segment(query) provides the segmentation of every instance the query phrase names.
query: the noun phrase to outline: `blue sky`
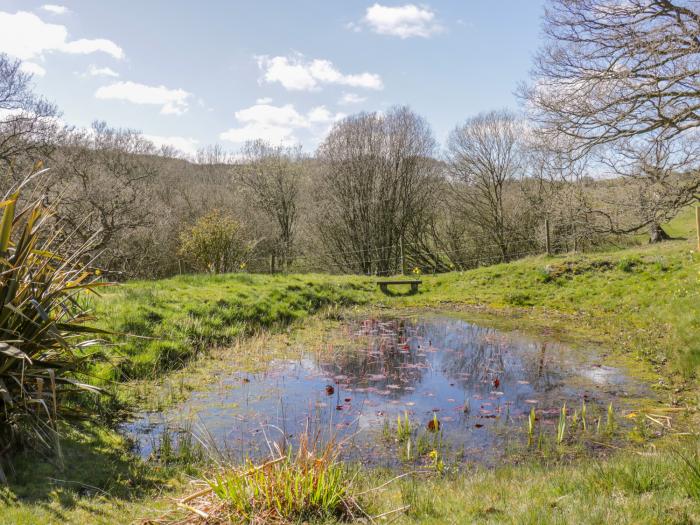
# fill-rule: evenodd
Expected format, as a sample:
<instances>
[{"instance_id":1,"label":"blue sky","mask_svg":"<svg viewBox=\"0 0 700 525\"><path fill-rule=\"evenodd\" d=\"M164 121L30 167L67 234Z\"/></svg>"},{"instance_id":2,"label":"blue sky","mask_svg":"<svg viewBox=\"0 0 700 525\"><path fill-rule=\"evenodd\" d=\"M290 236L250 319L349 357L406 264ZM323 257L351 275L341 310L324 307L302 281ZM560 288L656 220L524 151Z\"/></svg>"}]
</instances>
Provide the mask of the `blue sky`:
<instances>
[{"instance_id":1,"label":"blue sky","mask_svg":"<svg viewBox=\"0 0 700 525\"><path fill-rule=\"evenodd\" d=\"M513 93L519 81L526 79L539 38L542 0L446 0L421 3L364 0L136 1L56 0L56 4L29 0L0 0L0 51L25 60L26 69L35 73L36 90L58 104L67 123L84 127L97 118L114 126L136 128L158 143L170 143L189 153L206 144L220 143L227 149L236 151L245 140L258 137L285 143L301 142L309 150L315 147L335 120L353 112L382 110L394 104L407 104L428 120L441 143L456 124L481 111L518 106Z\"/></svg>"}]
</instances>

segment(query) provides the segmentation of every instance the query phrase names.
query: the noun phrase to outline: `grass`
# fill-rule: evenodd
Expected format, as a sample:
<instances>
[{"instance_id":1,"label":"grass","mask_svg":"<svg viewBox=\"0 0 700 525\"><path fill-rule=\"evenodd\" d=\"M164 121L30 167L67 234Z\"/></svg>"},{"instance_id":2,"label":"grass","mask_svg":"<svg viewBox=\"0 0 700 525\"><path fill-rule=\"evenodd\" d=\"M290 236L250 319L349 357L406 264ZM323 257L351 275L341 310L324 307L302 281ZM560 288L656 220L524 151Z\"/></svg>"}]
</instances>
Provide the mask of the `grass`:
<instances>
[{"instance_id":1,"label":"grass","mask_svg":"<svg viewBox=\"0 0 700 525\"><path fill-rule=\"evenodd\" d=\"M166 372L184 367L188 361L216 346L230 345L238 338L265 329L279 329L327 308L340 308L358 304L391 307L450 307L473 310L476 316L482 313L498 314L518 328L531 325L601 343L616 351L638 356L669 377L673 371L691 376L700 363L700 318L695 314L700 297L700 257L686 240L662 244L604 253L530 257L516 262L433 276L424 276L419 294L403 296L383 295L370 278L320 275L273 276L238 274L215 276L184 276L153 282L133 282L108 292L92 306L104 327L136 337L121 338L119 344L94 356L92 373L106 380L159 377Z\"/></svg>"},{"instance_id":2,"label":"grass","mask_svg":"<svg viewBox=\"0 0 700 525\"><path fill-rule=\"evenodd\" d=\"M239 274L213 276L205 275L189 275L158 281L135 281L106 292L102 298L91 305L102 326L119 334L130 334L126 338L119 336L113 338L118 345L93 356L92 373L104 380L122 380L157 377L166 372L181 368L199 354L217 346L230 345L238 338L251 335L261 330L279 328L318 312L322 308L332 305L338 307L367 301L367 284L360 279L313 276L274 276Z\"/></svg>"},{"instance_id":3,"label":"grass","mask_svg":"<svg viewBox=\"0 0 700 525\"><path fill-rule=\"evenodd\" d=\"M352 477L346 466L337 460L339 450L333 442L321 444L307 433L301 439L297 450L288 449L286 454L278 450L271 460L257 467L251 461L240 467L217 473L209 483L212 493L221 505L215 505L215 513L234 523L302 522L308 520L340 519L349 518L359 511L362 516L362 510L352 496ZM208 514L214 514L208 509Z\"/></svg>"},{"instance_id":4,"label":"grass","mask_svg":"<svg viewBox=\"0 0 700 525\"><path fill-rule=\"evenodd\" d=\"M434 276L423 276L419 293L405 296L381 294L371 278L318 275L265 276L238 274L219 276L185 276L154 282L133 282L108 292L92 305L104 328L135 335L96 355L91 371L105 380L115 379L167 377L167 381L207 372L209 351L222 363L245 350L240 338L263 331L276 332L325 310L330 318L341 309L359 305L364 309L453 308L478 321L485 318L500 328L538 331L553 337L591 342L606 348L606 360L633 360L634 372L655 383L669 402L697 408L698 390L695 375L700 362L700 257L694 250L694 242L684 240L599 253L532 257L511 263ZM580 459L551 462L544 455L521 459L522 463L489 470L479 468L456 474L449 468L433 468L430 475L403 478L363 497L363 506L376 515L409 505L408 510L390 515L398 523L690 523L700 521L698 441L691 437L685 442L657 442L656 447L612 452L606 460ZM183 468L178 462L141 464L128 454L127 446L110 430L82 430L69 435L67 473L45 463L38 469L19 463L0 509L4 523L116 523L142 517L155 517L173 506L166 496L180 496L189 491L183 484ZM583 407L565 431L588 424L590 433L602 434L615 425L615 414L596 418ZM391 475L367 471L356 479L363 491L388 481ZM682 217L666 228L673 236L689 235L692 215ZM255 356L274 348L267 336L255 339ZM421 452L416 441L416 454L427 453L437 448L426 444ZM54 483L50 477L79 483ZM331 512L320 521L336 521Z\"/></svg>"},{"instance_id":5,"label":"grass","mask_svg":"<svg viewBox=\"0 0 700 525\"><path fill-rule=\"evenodd\" d=\"M533 463L500 467L494 470L477 469L453 474L429 476L423 475L391 485L375 496L371 506L377 513L406 505L412 506L397 517L395 524L460 523L564 524L569 523L592 524L621 523L669 524L696 523L700 518L700 501L692 494L697 481L691 481L688 473L698 466L696 455L688 455L690 466L671 452L642 456L627 451L603 462L581 461L571 465L545 465Z\"/></svg>"},{"instance_id":6,"label":"grass","mask_svg":"<svg viewBox=\"0 0 700 525\"><path fill-rule=\"evenodd\" d=\"M37 459L36 454L28 451L15 457L13 463L14 471L8 472L10 486L0 488L0 523L31 525L38 523L54 524L77 523L106 524L127 523L148 514L166 510L171 506L169 501L160 499L163 492L182 491L186 480L180 470L159 464L151 465L135 459L126 440L113 431L93 425L84 425L77 427L61 429L63 461L60 465L50 456Z\"/></svg>"}]
</instances>

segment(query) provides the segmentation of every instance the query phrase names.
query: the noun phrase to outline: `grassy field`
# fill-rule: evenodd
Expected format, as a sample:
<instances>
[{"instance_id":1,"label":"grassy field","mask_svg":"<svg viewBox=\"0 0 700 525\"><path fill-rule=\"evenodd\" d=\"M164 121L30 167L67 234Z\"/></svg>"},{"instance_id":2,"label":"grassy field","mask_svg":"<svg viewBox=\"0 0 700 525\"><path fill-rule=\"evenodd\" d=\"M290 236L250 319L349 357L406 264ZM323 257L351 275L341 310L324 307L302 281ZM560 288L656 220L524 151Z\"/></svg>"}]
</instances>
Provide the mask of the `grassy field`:
<instances>
[{"instance_id":1,"label":"grassy field","mask_svg":"<svg viewBox=\"0 0 700 525\"><path fill-rule=\"evenodd\" d=\"M132 282L113 289L91 303L102 327L131 335L93 356L90 372L105 382L138 378L143 382L161 381L197 358L203 364L212 349L218 358L235 351L234 341L261 331L279 331L290 325L301 327L304 319L322 311L328 316L344 309L454 308L470 317L534 332L556 333L578 341L593 341L609 349L609 359L623 358L638 364L636 372L653 381L663 401L695 411L698 404L697 369L700 364L700 258L691 239L592 254L533 257L507 264L422 278L424 282L417 295L383 295L371 278L316 275L264 276L254 275L186 276L155 282ZM377 514L411 504L409 511L389 516L398 523L692 523L700 521L700 477L697 438L685 436L614 453L607 461L585 460L547 465L535 460L491 470L403 479L363 497L368 509ZM79 431L66 432L63 468L51 462L17 458L10 486L0 491L0 523L122 523L146 516L156 516L174 505L167 497L185 493L188 474L197 472L198 466L142 462L129 455L128 445L110 429L88 425ZM694 217L689 213L670 225L668 231L675 236L691 237ZM384 483L391 474L365 472L357 481L361 490Z\"/></svg>"},{"instance_id":2,"label":"grassy field","mask_svg":"<svg viewBox=\"0 0 700 525\"><path fill-rule=\"evenodd\" d=\"M422 277L423 283L417 295L389 295L380 294L374 278L312 274L279 276L237 274L218 276L184 276L153 282L131 282L109 291L93 307L104 328L130 336L117 338L118 344L94 356L96 374L106 379L152 378L183 366L191 358L214 347L231 344L236 339L263 329L278 329L327 308L341 308L353 305L397 307L425 307L448 306L515 317L520 325L535 324L585 336L626 352L633 352L670 375L676 372L692 374L700 361L700 320L695 312L700 296L700 257L688 241L677 241L658 246L647 246L603 253L532 257L509 264L494 265L474 270Z\"/></svg>"},{"instance_id":3,"label":"grassy field","mask_svg":"<svg viewBox=\"0 0 700 525\"><path fill-rule=\"evenodd\" d=\"M273 330L309 316L328 306L339 307L367 302L372 295L366 292L372 287L361 279L307 275L275 276L239 274L217 276L201 275L188 275L160 281L136 281L114 288L91 305L101 327L120 334L112 338L117 344L93 355L93 372L104 380L120 380L153 378L183 366L191 359L214 347L231 344L235 339L247 336L264 329Z\"/></svg>"}]
</instances>

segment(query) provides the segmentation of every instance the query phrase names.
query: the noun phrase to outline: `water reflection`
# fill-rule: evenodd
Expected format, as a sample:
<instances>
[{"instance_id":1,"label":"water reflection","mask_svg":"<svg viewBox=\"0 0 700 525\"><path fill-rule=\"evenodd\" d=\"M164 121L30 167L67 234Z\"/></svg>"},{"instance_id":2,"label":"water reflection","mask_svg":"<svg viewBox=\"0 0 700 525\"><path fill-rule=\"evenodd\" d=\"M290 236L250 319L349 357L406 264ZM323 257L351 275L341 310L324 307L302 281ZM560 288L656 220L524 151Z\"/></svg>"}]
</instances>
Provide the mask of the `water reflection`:
<instances>
[{"instance_id":1,"label":"water reflection","mask_svg":"<svg viewBox=\"0 0 700 525\"><path fill-rule=\"evenodd\" d=\"M396 460L380 435L386 421L394 422L397 415L407 412L412 421L424 427L437 413L446 444L461 451L468 460L481 461L494 457L512 439L521 439L524 415L535 405L544 423L555 417L562 402L579 403L584 398L592 411L609 403L615 393L642 394L643 386L627 378L620 370L597 365L595 351L570 349L554 341L537 341L518 334L501 332L453 318L436 315L409 319L368 319L348 323L341 328L343 344L326 345L296 361L273 361L264 373L253 376L238 375L227 379L223 387L195 393L185 404L166 414L144 414L126 430L137 439L144 455L150 454L152 443L165 424L176 425L190 419L222 448L235 456L249 456L266 450L268 440L291 440L308 426L323 434L347 440L346 456L381 462Z\"/></svg>"}]
</instances>

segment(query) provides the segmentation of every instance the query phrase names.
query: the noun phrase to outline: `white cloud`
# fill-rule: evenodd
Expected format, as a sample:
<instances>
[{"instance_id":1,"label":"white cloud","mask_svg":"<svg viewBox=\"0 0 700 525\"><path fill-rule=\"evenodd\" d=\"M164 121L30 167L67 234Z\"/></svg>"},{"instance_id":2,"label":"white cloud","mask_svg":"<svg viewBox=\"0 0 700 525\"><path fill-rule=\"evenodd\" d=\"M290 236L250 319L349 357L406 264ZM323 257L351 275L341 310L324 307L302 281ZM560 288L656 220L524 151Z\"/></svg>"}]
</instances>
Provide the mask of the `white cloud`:
<instances>
[{"instance_id":1,"label":"white cloud","mask_svg":"<svg viewBox=\"0 0 700 525\"><path fill-rule=\"evenodd\" d=\"M319 106L312 109L308 114L308 118L309 122L314 123L324 123L326 124L334 121L336 117L324 106Z\"/></svg>"},{"instance_id":2,"label":"white cloud","mask_svg":"<svg viewBox=\"0 0 700 525\"><path fill-rule=\"evenodd\" d=\"M74 41L66 42L63 46L61 50L68 53L79 54L91 54L97 52L103 52L119 59L124 57L123 52L121 48L112 41L105 39L79 39Z\"/></svg>"},{"instance_id":3,"label":"white cloud","mask_svg":"<svg viewBox=\"0 0 700 525\"><path fill-rule=\"evenodd\" d=\"M110 55L115 58L120 59L124 57L123 49L109 39L88 39L68 40L68 32L65 26L56 24L45 23L36 14L21 11L14 14L0 11L0 51L23 60L43 58L46 53L59 52L74 54L87 54L102 52Z\"/></svg>"},{"instance_id":4,"label":"white cloud","mask_svg":"<svg viewBox=\"0 0 700 525\"><path fill-rule=\"evenodd\" d=\"M267 56L257 57L258 65L264 72L264 80L269 83L280 82L287 90L296 90L307 91L319 89L322 84L332 84L378 90L384 89L381 77L376 74L365 72L357 74L342 74L330 61L320 59L306 60L303 55L296 54L290 57L280 56L271 57Z\"/></svg>"},{"instance_id":5,"label":"white cloud","mask_svg":"<svg viewBox=\"0 0 700 525\"><path fill-rule=\"evenodd\" d=\"M166 136L143 134L142 136L147 140L153 143L157 148L166 147L171 147L189 156L194 157L197 152L199 141L193 138L176 136Z\"/></svg>"},{"instance_id":6,"label":"white cloud","mask_svg":"<svg viewBox=\"0 0 700 525\"><path fill-rule=\"evenodd\" d=\"M435 14L430 8L410 4L394 7L386 6L376 3L367 9L363 22L374 32L380 34L394 36L404 39L412 37L419 37L428 38L443 31L443 27L435 20Z\"/></svg>"},{"instance_id":7,"label":"white cloud","mask_svg":"<svg viewBox=\"0 0 700 525\"><path fill-rule=\"evenodd\" d=\"M42 6L41 5L41 9L51 13L59 15L67 13L69 11L67 7L61 5L51 4L46 4Z\"/></svg>"},{"instance_id":8,"label":"white cloud","mask_svg":"<svg viewBox=\"0 0 700 525\"><path fill-rule=\"evenodd\" d=\"M316 135L337 120L345 116L341 113L333 113L324 106L315 107L305 114L299 113L291 103L281 106L275 106L268 104L258 104L236 112L235 116L239 126L220 133L220 139L236 143L241 143L251 140L262 139L275 144L293 144L299 140L295 133L301 130L305 130L311 134Z\"/></svg>"},{"instance_id":9,"label":"white cloud","mask_svg":"<svg viewBox=\"0 0 700 525\"><path fill-rule=\"evenodd\" d=\"M191 94L184 90L180 89L170 89L164 86L150 86L129 81L120 81L107 86L100 87L95 93L95 98L103 100L124 100L135 104L154 105L161 106L161 113L179 115L184 113L188 110L189 104L188 100Z\"/></svg>"},{"instance_id":10,"label":"white cloud","mask_svg":"<svg viewBox=\"0 0 700 525\"><path fill-rule=\"evenodd\" d=\"M37 76L43 76L46 74L46 70L40 65L36 63L24 61L20 63L20 68L23 72Z\"/></svg>"},{"instance_id":11,"label":"white cloud","mask_svg":"<svg viewBox=\"0 0 700 525\"><path fill-rule=\"evenodd\" d=\"M368 99L366 98L354 93L344 93L340 99L338 103L342 105L346 105L357 104L364 102Z\"/></svg>"},{"instance_id":12,"label":"white cloud","mask_svg":"<svg viewBox=\"0 0 700 525\"><path fill-rule=\"evenodd\" d=\"M269 104L273 102L273 99L270 97L261 97L263 98L259 98L256 100L256 104Z\"/></svg>"},{"instance_id":13,"label":"white cloud","mask_svg":"<svg viewBox=\"0 0 700 525\"><path fill-rule=\"evenodd\" d=\"M120 74L108 67L99 68L94 65L90 65L87 72L86 71L85 76L98 77L111 77L115 78L120 76L118 75Z\"/></svg>"}]
</instances>

